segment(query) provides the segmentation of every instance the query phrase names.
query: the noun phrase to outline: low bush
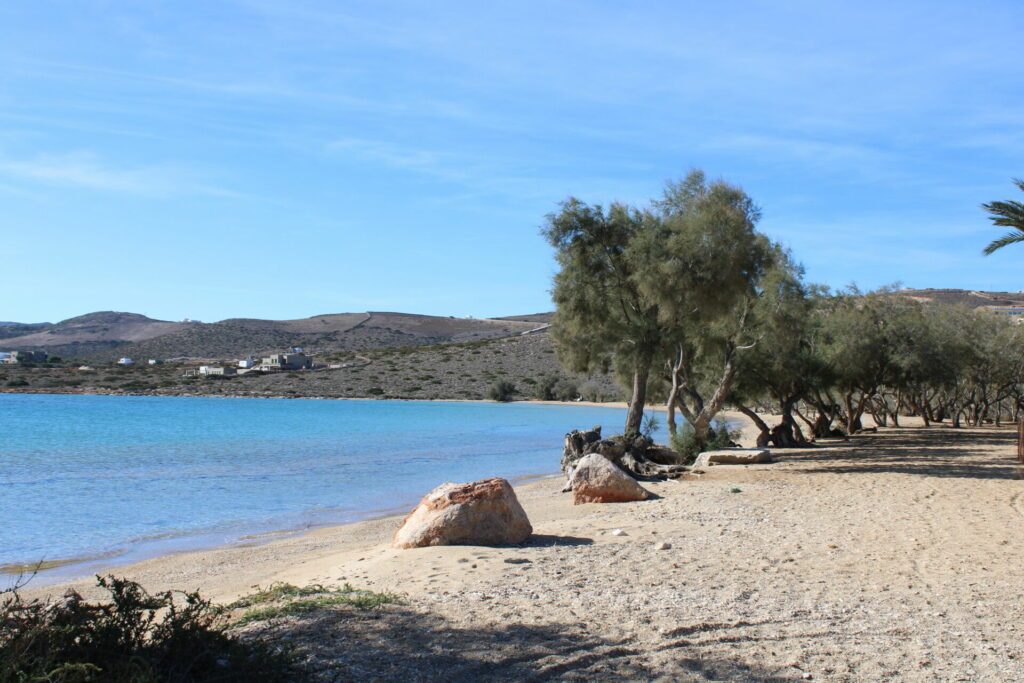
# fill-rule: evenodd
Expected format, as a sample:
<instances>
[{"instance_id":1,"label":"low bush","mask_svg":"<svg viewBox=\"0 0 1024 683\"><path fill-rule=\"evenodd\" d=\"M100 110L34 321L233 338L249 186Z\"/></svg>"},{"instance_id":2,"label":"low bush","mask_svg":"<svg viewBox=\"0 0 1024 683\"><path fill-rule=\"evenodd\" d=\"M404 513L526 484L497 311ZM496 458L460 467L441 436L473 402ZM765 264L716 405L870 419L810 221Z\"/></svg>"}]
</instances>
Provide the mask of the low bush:
<instances>
[{"instance_id":1,"label":"low bush","mask_svg":"<svg viewBox=\"0 0 1024 683\"><path fill-rule=\"evenodd\" d=\"M511 381L501 380L492 385L488 392L488 397L492 400L502 402L507 402L512 401L514 396L518 392L515 386Z\"/></svg>"},{"instance_id":2,"label":"low bush","mask_svg":"<svg viewBox=\"0 0 1024 683\"><path fill-rule=\"evenodd\" d=\"M543 400L576 400L580 395L580 390L576 383L569 379L555 375L548 375L541 378L541 382L537 387L537 397Z\"/></svg>"},{"instance_id":3,"label":"low bush","mask_svg":"<svg viewBox=\"0 0 1024 683\"><path fill-rule=\"evenodd\" d=\"M150 595L138 583L111 576L98 579L98 585L110 593L110 602L87 602L79 593L69 590L60 601L23 600L16 590L9 590L0 605L0 681L41 681L70 683L100 681L294 681L300 674L292 656L258 639L242 639L227 633L226 611L195 593L164 592Z\"/></svg>"},{"instance_id":4,"label":"low bush","mask_svg":"<svg viewBox=\"0 0 1024 683\"><path fill-rule=\"evenodd\" d=\"M712 425L712 434L707 443L701 444L696 437L693 427L688 423L684 423L670 439L673 450L685 456L689 462L693 462L699 454L706 451L722 449L732 446L734 441L740 438L740 431L733 429L724 421L716 420Z\"/></svg>"},{"instance_id":5,"label":"low bush","mask_svg":"<svg viewBox=\"0 0 1024 683\"><path fill-rule=\"evenodd\" d=\"M287 583L276 583L267 588L257 588L256 592L243 597L228 606L229 609L247 609L235 622L239 625L281 617L300 614L332 606L343 605L362 610L372 609L399 602L399 596L389 593L380 593L364 590L358 590L346 583L341 589L329 588L319 585L300 587Z\"/></svg>"}]
</instances>

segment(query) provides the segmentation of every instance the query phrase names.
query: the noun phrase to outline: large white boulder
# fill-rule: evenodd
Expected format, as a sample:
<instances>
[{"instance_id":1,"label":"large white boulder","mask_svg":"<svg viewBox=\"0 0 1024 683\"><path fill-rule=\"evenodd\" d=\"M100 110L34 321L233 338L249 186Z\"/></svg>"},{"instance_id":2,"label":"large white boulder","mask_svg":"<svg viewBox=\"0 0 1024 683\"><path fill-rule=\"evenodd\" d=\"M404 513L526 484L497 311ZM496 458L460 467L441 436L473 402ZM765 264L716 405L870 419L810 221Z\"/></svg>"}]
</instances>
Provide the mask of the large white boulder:
<instances>
[{"instance_id":1,"label":"large white boulder","mask_svg":"<svg viewBox=\"0 0 1024 683\"><path fill-rule=\"evenodd\" d=\"M572 491L574 504L628 502L646 500L652 497L651 493L638 484L632 477L605 457L595 452L580 458L576 463L569 484Z\"/></svg>"},{"instance_id":2,"label":"large white boulder","mask_svg":"<svg viewBox=\"0 0 1024 683\"><path fill-rule=\"evenodd\" d=\"M441 545L505 545L522 543L532 534L532 527L509 482L501 478L491 478L466 484L445 483L428 493L407 517L394 536L393 545L399 548L410 548Z\"/></svg>"}]
</instances>

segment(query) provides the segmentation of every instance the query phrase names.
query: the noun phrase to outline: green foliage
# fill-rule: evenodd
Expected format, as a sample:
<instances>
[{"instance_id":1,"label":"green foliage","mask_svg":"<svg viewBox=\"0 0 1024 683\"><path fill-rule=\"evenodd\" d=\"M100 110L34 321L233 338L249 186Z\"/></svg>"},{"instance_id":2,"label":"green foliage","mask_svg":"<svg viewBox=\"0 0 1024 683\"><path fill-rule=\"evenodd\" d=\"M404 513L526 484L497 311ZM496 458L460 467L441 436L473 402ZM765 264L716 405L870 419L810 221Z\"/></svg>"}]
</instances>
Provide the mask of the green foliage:
<instances>
[{"instance_id":1,"label":"green foliage","mask_svg":"<svg viewBox=\"0 0 1024 683\"><path fill-rule=\"evenodd\" d=\"M701 452L729 448L740 438L741 434L739 430L731 429L725 421L715 421L710 432L710 439L703 443L699 439L695 429L688 423L684 423L670 438L671 448L685 457L691 464Z\"/></svg>"},{"instance_id":2,"label":"green foliage","mask_svg":"<svg viewBox=\"0 0 1024 683\"><path fill-rule=\"evenodd\" d=\"M655 414L649 413L645 417L641 431L641 434L647 439L653 441L653 435L659 430L660 426L659 420Z\"/></svg>"},{"instance_id":3,"label":"green foliage","mask_svg":"<svg viewBox=\"0 0 1024 683\"><path fill-rule=\"evenodd\" d=\"M543 377L537 387L536 395L540 400L557 401L568 401L575 400L579 395L579 391L576 383L567 378L556 375L548 375Z\"/></svg>"},{"instance_id":4,"label":"green foliage","mask_svg":"<svg viewBox=\"0 0 1024 683\"><path fill-rule=\"evenodd\" d=\"M28 381L22 378L14 378L6 382L6 387L23 387L31 385Z\"/></svg>"},{"instance_id":5,"label":"green foliage","mask_svg":"<svg viewBox=\"0 0 1024 683\"><path fill-rule=\"evenodd\" d=\"M494 383L488 391L488 398L495 401L504 402L512 401L517 391L516 387L512 382L505 380L501 380Z\"/></svg>"},{"instance_id":6,"label":"green foliage","mask_svg":"<svg viewBox=\"0 0 1024 683\"><path fill-rule=\"evenodd\" d=\"M755 285L771 262L773 252L767 239L754 230L760 213L743 190L721 181L708 182L701 171L693 171L680 183L669 184L662 199L643 209L613 202L607 209L571 198L562 203L560 212L548 216L544 234L555 250L560 269L554 279L553 297L557 308L551 329L562 361L574 371L605 371L614 366L622 376L631 376L633 389L625 432L636 434L640 430L650 367L673 354L677 345L684 343L697 350L709 327L735 314L756 291Z\"/></svg>"},{"instance_id":7,"label":"green foliage","mask_svg":"<svg viewBox=\"0 0 1024 683\"><path fill-rule=\"evenodd\" d=\"M991 242L982 252L986 255L990 255L1008 245L1017 243L1024 242L1024 203L1013 200L997 201L984 204L982 208L989 213L989 218L995 226L1012 228L1010 232ZM1024 180L1015 179L1014 183L1020 190L1024 191Z\"/></svg>"},{"instance_id":8,"label":"green foliage","mask_svg":"<svg viewBox=\"0 0 1024 683\"><path fill-rule=\"evenodd\" d=\"M224 611L196 593L148 593L136 583L112 576L98 579L98 585L110 593L110 602L89 602L71 590L59 602L25 601L12 590L0 604L0 681L41 681L71 683L94 681L293 681L299 673L292 658L256 638L243 640L227 633Z\"/></svg>"},{"instance_id":9,"label":"green foliage","mask_svg":"<svg viewBox=\"0 0 1024 683\"><path fill-rule=\"evenodd\" d=\"M328 588L318 584L302 587L286 583L276 583L267 588L259 588L253 593L243 597L227 606L231 609L248 609L235 623L242 625L257 621L264 621L285 616L291 616L339 605L350 606L363 611L400 602L398 595L356 589L347 583L340 589Z\"/></svg>"}]
</instances>

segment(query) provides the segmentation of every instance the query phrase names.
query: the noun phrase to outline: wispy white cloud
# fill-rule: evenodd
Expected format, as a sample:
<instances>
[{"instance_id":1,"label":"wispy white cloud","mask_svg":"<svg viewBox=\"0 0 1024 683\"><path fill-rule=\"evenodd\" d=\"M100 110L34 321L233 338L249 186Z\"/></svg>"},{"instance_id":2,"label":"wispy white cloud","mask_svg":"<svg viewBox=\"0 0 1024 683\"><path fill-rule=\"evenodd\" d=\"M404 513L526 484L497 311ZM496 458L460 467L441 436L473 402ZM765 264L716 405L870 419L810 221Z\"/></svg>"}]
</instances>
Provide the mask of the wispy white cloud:
<instances>
[{"instance_id":1,"label":"wispy white cloud","mask_svg":"<svg viewBox=\"0 0 1024 683\"><path fill-rule=\"evenodd\" d=\"M190 196L237 197L237 193L207 182L196 171L174 166L152 166L118 167L102 161L93 154L85 151L59 154L42 154L22 159L0 156L0 175L14 181L57 185L92 190L155 197Z\"/></svg>"}]
</instances>

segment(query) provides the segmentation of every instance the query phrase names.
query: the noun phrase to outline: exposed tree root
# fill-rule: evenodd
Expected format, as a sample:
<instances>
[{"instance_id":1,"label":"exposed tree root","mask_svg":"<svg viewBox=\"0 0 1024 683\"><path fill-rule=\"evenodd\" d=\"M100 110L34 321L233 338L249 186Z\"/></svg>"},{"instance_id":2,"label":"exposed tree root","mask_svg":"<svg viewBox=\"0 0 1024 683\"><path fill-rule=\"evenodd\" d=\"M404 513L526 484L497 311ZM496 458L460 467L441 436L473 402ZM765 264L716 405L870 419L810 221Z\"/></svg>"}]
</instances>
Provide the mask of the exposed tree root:
<instances>
[{"instance_id":1,"label":"exposed tree root","mask_svg":"<svg viewBox=\"0 0 1024 683\"><path fill-rule=\"evenodd\" d=\"M627 444L622 437L614 437L610 439L601 439L601 426L596 426L592 430L582 431L575 430L566 435L561 467L569 480L577 463L585 455L598 453L612 462L638 480L651 481L677 477L690 470L684 456L665 446L661 446L642 436Z\"/></svg>"}]
</instances>

